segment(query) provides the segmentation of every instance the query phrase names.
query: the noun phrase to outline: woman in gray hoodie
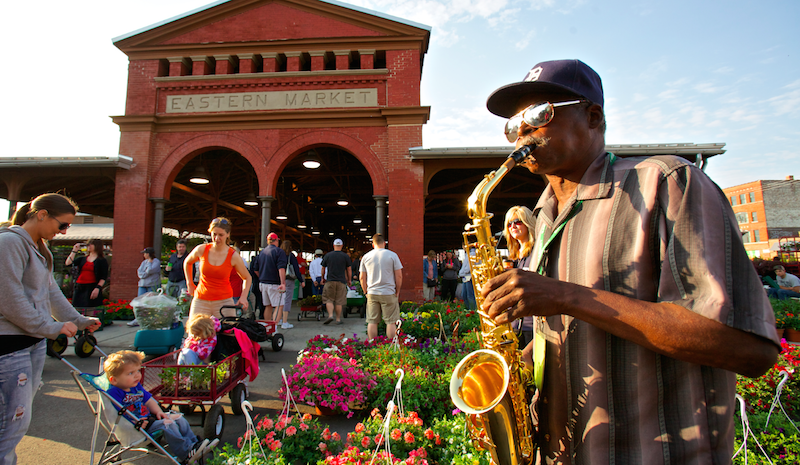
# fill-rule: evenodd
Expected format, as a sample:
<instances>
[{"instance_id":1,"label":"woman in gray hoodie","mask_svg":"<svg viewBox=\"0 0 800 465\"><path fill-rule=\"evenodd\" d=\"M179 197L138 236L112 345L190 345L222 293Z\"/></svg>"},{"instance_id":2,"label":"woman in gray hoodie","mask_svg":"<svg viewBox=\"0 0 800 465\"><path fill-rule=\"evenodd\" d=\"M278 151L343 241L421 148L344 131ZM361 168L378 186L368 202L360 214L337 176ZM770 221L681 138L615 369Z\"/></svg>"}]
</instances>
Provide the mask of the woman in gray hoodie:
<instances>
[{"instance_id":1,"label":"woman in gray hoodie","mask_svg":"<svg viewBox=\"0 0 800 465\"><path fill-rule=\"evenodd\" d=\"M4 400L0 413L0 464L16 464L15 447L26 433L31 421L33 396L40 386L46 351L46 338L56 339L61 333L71 338L80 329L96 330L100 325L99 319L83 317L71 306L52 277L53 258L46 243L57 234L66 232L74 218L77 208L71 200L59 194L44 194L18 209L9 228L0 229L0 268L5 273L0 282L0 295L4 296L0 309L0 388Z\"/></svg>"}]
</instances>

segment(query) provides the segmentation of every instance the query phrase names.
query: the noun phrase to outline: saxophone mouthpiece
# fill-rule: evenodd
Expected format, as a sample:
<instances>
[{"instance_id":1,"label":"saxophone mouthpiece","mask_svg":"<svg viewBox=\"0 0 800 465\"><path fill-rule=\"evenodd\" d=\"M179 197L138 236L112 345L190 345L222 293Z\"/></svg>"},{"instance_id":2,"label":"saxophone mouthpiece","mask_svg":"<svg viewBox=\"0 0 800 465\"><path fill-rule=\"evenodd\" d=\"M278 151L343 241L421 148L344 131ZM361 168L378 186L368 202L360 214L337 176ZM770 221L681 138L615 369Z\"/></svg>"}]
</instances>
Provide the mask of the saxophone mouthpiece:
<instances>
[{"instance_id":1,"label":"saxophone mouthpiece","mask_svg":"<svg viewBox=\"0 0 800 465\"><path fill-rule=\"evenodd\" d=\"M518 164L522 163L533 151L537 147L534 145L524 145L510 154L508 158L511 158Z\"/></svg>"}]
</instances>

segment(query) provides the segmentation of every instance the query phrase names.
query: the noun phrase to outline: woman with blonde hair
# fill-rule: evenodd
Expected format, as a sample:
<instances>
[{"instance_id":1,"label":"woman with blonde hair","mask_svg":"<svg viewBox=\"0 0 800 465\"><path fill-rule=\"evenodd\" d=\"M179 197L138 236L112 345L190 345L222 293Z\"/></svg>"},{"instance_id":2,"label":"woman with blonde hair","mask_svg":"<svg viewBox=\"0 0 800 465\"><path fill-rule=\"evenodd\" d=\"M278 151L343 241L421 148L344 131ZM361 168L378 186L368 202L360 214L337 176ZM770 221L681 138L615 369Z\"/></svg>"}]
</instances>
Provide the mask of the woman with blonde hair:
<instances>
[{"instance_id":1,"label":"woman with blonde hair","mask_svg":"<svg viewBox=\"0 0 800 465\"><path fill-rule=\"evenodd\" d=\"M504 229L504 234L509 252L508 258L514 261L514 268L521 268L527 271L530 266L531 253L534 243L534 220L532 211L528 207L522 206L514 206L509 209L505 216Z\"/></svg>"},{"instance_id":2,"label":"woman with blonde hair","mask_svg":"<svg viewBox=\"0 0 800 465\"><path fill-rule=\"evenodd\" d=\"M537 266L531 263L531 254L534 244L534 219L532 211L524 206L514 206L509 209L505 216L505 223L504 234L509 252L508 259L513 260L513 267L529 271L531 266ZM533 338L533 317L529 316L517 320L513 323L513 327L518 330L519 348L524 349Z\"/></svg>"},{"instance_id":3,"label":"woman with blonde hair","mask_svg":"<svg viewBox=\"0 0 800 465\"><path fill-rule=\"evenodd\" d=\"M9 227L0 229L0 268L5 273L0 282L0 295L4 296L0 309L0 386L0 464L13 464L17 462L15 448L27 431L32 417L32 401L40 386L45 360L46 338L55 339L61 334L72 337L81 329L95 330L101 326L99 320L85 317L76 311L63 294L52 276L53 258L47 243L58 234L66 232L74 219L78 207L68 198L60 194L51 193L40 195L17 210Z\"/></svg>"},{"instance_id":4,"label":"woman with blonde hair","mask_svg":"<svg viewBox=\"0 0 800 465\"><path fill-rule=\"evenodd\" d=\"M230 276L234 269L243 280L242 295L247 295L250 289L252 278L240 255L229 245L232 226L230 220L221 216L212 220L208 229L211 236L212 243L198 245L187 257L183 264L185 276L192 276L192 267L195 262L200 262L200 279L196 287L192 280L187 279L187 293L194 296L190 308L190 319L197 313L221 317L220 310L222 306L234 305ZM245 312L248 308L248 301L242 298L239 302Z\"/></svg>"}]
</instances>

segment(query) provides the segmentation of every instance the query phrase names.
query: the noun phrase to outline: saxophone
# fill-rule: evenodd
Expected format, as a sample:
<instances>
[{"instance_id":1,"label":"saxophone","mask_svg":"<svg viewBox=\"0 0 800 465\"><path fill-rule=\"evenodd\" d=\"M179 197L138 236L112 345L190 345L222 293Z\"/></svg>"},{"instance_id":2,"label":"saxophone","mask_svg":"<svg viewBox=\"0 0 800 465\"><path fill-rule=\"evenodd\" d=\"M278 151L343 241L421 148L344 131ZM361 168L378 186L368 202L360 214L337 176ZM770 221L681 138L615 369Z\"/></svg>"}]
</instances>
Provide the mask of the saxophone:
<instances>
[{"instance_id":1,"label":"saxophone","mask_svg":"<svg viewBox=\"0 0 800 465\"><path fill-rule=\"evenodd\" d=\"M468 415L468 426L473 444L478 450L488 450L491 455L492 463L498 465L526 465L532 463L535 458L532 421L528 405L531 399L530 391L533 375L524 365L518 346L518 339L510 324L499 325L480 309L483 301L479 291L486 282L504 271L489 224L493 214L486 212L486 203L489 195L502 179L514 166L527 158L536 146L523 146L512 153L501 166L484 177L468 199L468 213L473 223L465 225L464 246L467 257L470 261L472 279L481 322L482 348L467 355L455 368L450 380L450 396L455 405ZM470 241L471 236L475 236L475 242ZM474 249L475 258L471 253Z\"/></svg>"}]
</instances>

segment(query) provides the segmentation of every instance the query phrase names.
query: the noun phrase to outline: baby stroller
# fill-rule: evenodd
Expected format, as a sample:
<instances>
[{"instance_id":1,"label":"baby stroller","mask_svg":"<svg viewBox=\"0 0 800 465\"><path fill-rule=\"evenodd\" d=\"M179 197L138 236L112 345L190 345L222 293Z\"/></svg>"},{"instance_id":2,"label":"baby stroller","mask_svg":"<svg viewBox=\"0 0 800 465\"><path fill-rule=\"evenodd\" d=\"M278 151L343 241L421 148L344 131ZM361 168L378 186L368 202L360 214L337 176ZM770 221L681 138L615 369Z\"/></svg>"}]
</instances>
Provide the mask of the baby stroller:
<instances>
[{"instance_id":1,"label":"baby stroller","mask_svg":"<svg viewBox=\"0 0 800 465\"><path fill-rule=\"evenodd\" d=\"M106 392L110 385L108 379L101 369L99 374L84 373L59 355L55 356L70 367L72 375L95 419L91 445L90 463L100 465L132 462L151 455L162 457L176 465L182 465L180 461L166 450L158 441L164 433L160 430L149 434L142 426L142 422ZM101 427L107 435L97 462L94 461ZM197 463L209 449L197 451L186 463ZM92 394L81 381L88 383L98 393L95 401ZM105 353L95 346L105 357ZM101 368L104 358L100 358Z\"/></svg>"}]
</instances>

